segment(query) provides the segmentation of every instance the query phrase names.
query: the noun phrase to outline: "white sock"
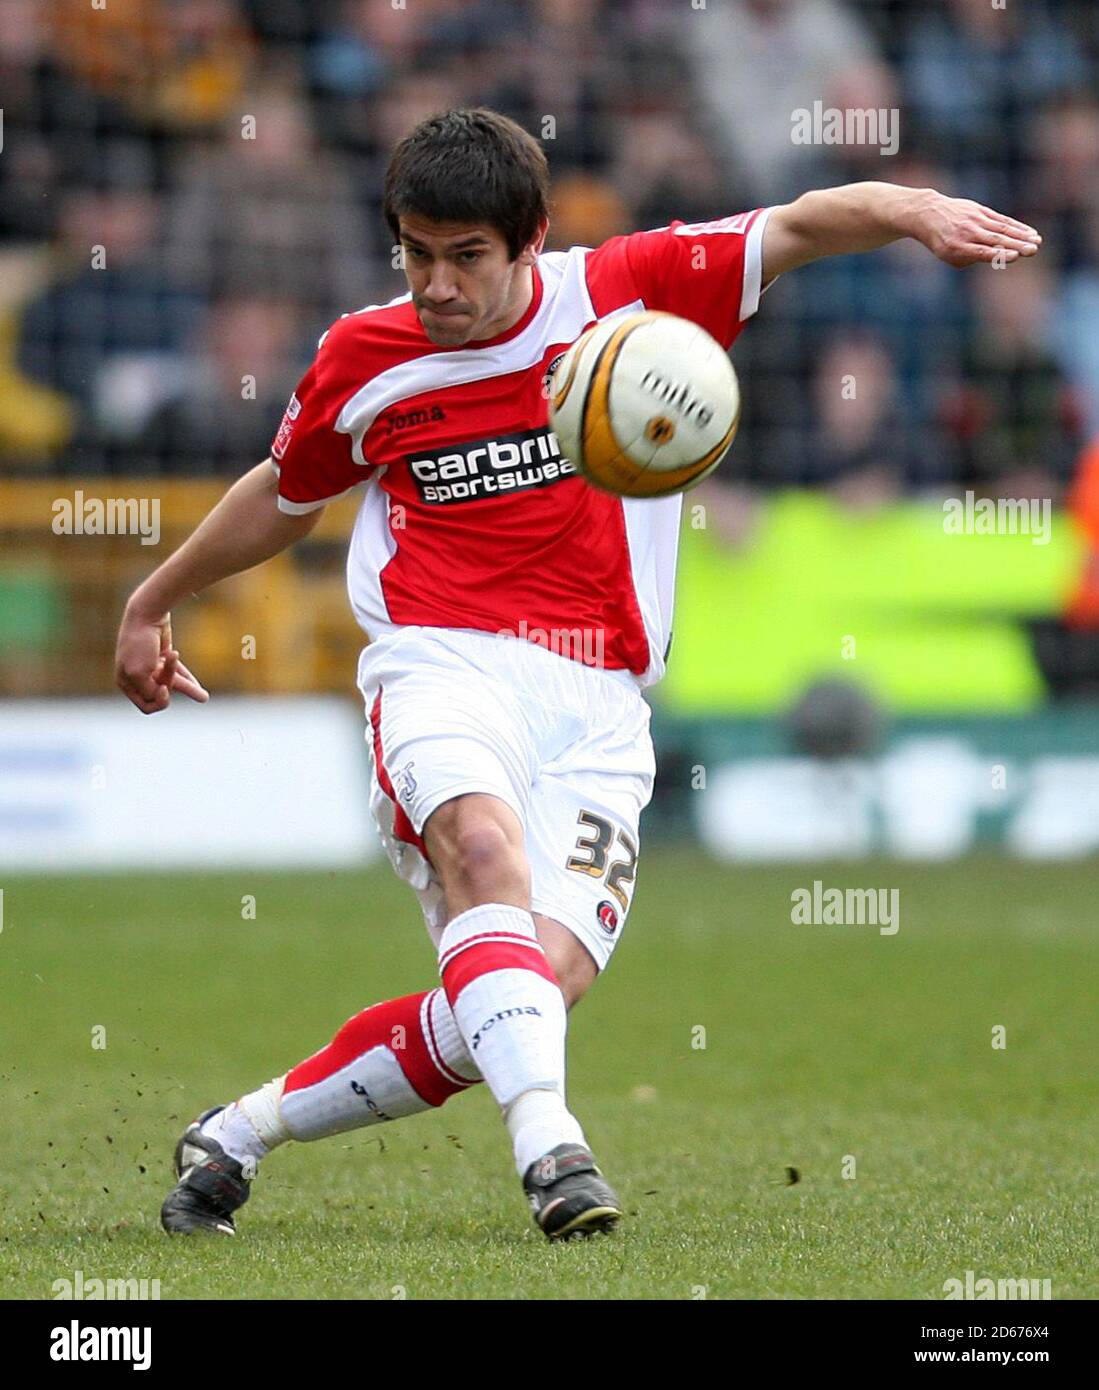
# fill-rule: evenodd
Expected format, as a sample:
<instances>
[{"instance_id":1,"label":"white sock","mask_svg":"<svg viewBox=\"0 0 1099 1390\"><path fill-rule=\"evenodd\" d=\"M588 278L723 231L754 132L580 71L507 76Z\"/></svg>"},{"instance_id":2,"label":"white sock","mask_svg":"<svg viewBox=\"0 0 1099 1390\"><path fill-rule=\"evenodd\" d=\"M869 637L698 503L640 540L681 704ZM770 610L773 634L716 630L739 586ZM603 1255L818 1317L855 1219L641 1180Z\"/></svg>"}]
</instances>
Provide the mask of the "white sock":
<instances>
[{"instance_id":1,"label":"white sock","mask_svg":"<svg viewBox=\"0 0 1099 1390\"><path fill-rule=\"evenodd\" d=\"M531 1165L561 1143L572 1142L588 1147L580 1124L567 1109L563 1098L558 1092L536 1089L525 1092L505 1110L505 1121L513 1143L516 1164L520 1175L524 1175Z\"/></svg>"},{"instance_id":2,"label":"white sock","mask_svg":"<svg viewBox=\"0 0 1099 1390\"><path fill-rule=\"evenodd\" d=\"M274 1148L291 1137L279 1115L278 1105L285 1077L279 1077L227 1106L204 1123L201 1132L219 1143L228 1155L242 1163L250 1161L255 1165Z\"/></svg>"},{"instance_id":3,"label":"white sock","mask_svg":"<svg viewBox=\"0 0 1099 1390\"><path fill-rule=\"evenodd\" d=\"M565 1106L565 1045L567 1017L563 996L546 962L530 912L510 905L486 903L459 914L445 927L440 944L440 969L450 1006L471 1058L505 1114L523 1099L512 1135L516 1165L521 1177L533 1160L563 1142L582 1142L580 1127ZM535 1143L545 1145L531 1159L528 1154ZM526 1101L527 1093L537 1093L534 1100Z\"/></svg>"}]
</instances>

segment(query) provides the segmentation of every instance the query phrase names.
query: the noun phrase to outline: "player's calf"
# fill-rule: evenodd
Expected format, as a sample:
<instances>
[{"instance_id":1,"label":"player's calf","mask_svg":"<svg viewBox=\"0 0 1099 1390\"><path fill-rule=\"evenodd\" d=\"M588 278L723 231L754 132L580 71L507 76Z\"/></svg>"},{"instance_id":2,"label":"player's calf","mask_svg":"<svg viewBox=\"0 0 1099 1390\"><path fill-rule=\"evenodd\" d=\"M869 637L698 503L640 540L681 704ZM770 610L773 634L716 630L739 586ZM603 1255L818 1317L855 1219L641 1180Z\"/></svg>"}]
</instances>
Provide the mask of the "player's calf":
<instances>
[{"instance_id":1,"label":"player's calf","mask_svg":"<svg viewBox=\"0 0 1099 1390\"><path fill-rule=\"evenodd\" d=\"M381 1123L440 1106L453 1095L481 1080L479 1073L464 1044L443 990L437 989L374 1005L347 1021L330 1044L286 1073L279 1105L279 1116L289 1138L311 1140L376 1123Z\"/></svg>"}]
</instances>

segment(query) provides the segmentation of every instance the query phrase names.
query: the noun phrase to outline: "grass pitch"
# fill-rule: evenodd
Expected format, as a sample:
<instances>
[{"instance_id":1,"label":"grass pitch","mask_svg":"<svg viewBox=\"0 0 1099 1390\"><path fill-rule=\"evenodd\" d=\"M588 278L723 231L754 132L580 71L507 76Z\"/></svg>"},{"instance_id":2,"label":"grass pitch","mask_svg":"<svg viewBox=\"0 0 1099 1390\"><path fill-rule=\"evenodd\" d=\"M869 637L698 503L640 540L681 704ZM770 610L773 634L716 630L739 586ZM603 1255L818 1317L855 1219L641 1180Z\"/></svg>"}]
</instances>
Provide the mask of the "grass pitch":
<instances>
[{"instance_id":1,"label":"grass pitch","mask_svg":"<svg viewBox=\"0 0 1099 1390\"><path fill-rule=\"evenodd\" d=\"M388 873L5 878L0 980L5 1153L0 1168L0 1296L50 1299L55 1279L159 1278L162 1298L941 1298L947 1278L1050 1278L1055 1299L1099 1296L1094 1255L1099 949L1096 863L1039 867L988 859L928 868L873 864L734 869L666 848L643 855L636 906L611 969L572 1016L570 1088L574 1106L629 1215L614 1237L551 1248L530 1224L502 1127L484 1087L456 1098L439 1112L277 1152L262 1169L234 1240L168 1240L156 1224L177 1133L201 1109L250 1089L326 1043L343 1019L371 1002L434 983L433 959L412 895ZM871 926L804 926L790 922L790 893L820 878L825 885L899 888L900 932L888 938ZM256 896L256 920L241 920L244 894ZM1006 1048L992 1048L995 1027L1006 1028Z\"/></svg>"}]
</instances>

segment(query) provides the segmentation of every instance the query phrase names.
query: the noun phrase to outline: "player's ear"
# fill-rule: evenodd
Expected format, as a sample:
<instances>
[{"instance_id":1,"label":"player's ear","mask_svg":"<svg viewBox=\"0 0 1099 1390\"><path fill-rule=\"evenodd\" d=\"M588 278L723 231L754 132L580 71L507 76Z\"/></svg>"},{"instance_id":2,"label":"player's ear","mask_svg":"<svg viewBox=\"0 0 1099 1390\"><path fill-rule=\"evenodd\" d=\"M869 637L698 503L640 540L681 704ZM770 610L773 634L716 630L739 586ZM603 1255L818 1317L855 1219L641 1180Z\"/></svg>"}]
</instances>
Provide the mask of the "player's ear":
<instances>
[{"instance_id":1,"label":"player's ear","mask_svg":"<svg viewBox=\"0 0 1099 1390\"><path fill-rule=\"evenodd\" d=\"M548 218L543 217L540 221L535 235L525 248L521 251L518 259L521 264L528 265L533 264L538 255L542 252L548 231Z\"/></svg>"}]
</instances>

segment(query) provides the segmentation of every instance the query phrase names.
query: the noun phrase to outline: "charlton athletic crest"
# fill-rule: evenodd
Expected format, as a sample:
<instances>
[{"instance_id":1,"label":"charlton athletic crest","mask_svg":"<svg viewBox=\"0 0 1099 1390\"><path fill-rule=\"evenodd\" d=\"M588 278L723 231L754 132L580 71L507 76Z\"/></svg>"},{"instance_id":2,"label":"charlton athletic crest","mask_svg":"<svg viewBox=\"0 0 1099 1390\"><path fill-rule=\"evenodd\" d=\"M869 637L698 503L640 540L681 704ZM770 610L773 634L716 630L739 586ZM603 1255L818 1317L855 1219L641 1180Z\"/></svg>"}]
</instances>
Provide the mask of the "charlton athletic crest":
<instances>
[{"instance_id":1,"label":"charlton athletic crest","mask_svg":"<svg viewBox=\"0 0 1099 1390\"><path fill-rule=\"evenodd\" d=\"M552 379L555 372L560 363L566 355L564 351L555 356L549 364L542 378L542 394L544 398L549 399L552 389Z\"/></svg>"},{"instance_id":2,"label":"charlton athletic crest","mask_svg":"<svg viewBox=\"0 0 1099 1390\"><path fill-rule=\"evenodd\" d=\"M608 935L613 935L617 929L619 919L618 914L614 906L610 901L604 900L597 906L597 917L600 925Z\"/></svg>"}]
</instances>

